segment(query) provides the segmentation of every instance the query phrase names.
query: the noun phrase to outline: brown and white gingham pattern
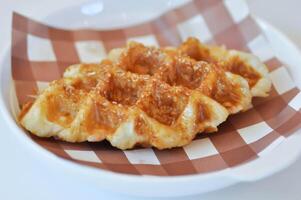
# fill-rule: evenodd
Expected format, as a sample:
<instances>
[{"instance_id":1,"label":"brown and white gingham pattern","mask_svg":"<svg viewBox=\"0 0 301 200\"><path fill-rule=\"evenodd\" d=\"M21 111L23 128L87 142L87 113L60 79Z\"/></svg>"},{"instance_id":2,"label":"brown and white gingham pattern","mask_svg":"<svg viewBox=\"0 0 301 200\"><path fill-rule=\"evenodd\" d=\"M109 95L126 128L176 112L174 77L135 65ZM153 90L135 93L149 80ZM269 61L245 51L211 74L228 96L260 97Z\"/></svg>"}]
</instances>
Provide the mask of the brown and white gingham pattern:
<instances>
[{"instance_id":1,"label":"brown and white gingham pattern","mask_svg":"<svg viewBox=\"0 0 301 200\"><path fill-rule=\"evenodd\" d=\"M268 98L254 98L253 103L253 108L247 112L234 115L221 125L218 132L213 134L201 134L188 146L168 150L146 149L138 149L126 151L122 151L112 147L108 142L72 144L50 139L43 139L30 135L34 141L58 156L78 163L116 172L140 175L148 174L163 176L168 176L203 173L232 167L251 160L263 155L291 134L301 126L301 94L295 86L283 64L275 57L260 29L252 18L244 1L236 0L194 0L181 7L168 12L154 20L146 23L122 29L108 31L94 30L66 30L50 27L15 13L13 17L12 66L12 72L18 100L20 105L32 100L32 96L40 89L46 87L49 81L60 78L66 67L72 64L82 62L95 62L106 56L106 52L113 48L124 46L127 40L135 40L148 44L164 46L177 45L189 36L194 36L211 44L224 44L229 48L252 52L257 55L266 63L269 68L274 87Z\"/></svg>"}]
</instances>

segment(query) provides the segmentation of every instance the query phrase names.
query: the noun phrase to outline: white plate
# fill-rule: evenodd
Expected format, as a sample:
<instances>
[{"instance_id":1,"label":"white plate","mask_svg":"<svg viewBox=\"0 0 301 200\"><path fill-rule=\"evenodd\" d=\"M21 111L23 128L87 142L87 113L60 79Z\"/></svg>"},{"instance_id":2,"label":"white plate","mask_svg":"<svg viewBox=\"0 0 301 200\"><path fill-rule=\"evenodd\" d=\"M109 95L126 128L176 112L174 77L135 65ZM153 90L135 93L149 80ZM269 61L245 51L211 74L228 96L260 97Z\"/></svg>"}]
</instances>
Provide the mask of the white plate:
<instances>
[{"instance_id":1,"label":"white plate","mask_svg":"<svg viewBox=\"0 0 301 200\"><path fill-rule=\"evenodd\" d=\"M273 174L289 165L294 161L301 151L301 134L295 134L288 139L267 155L248 163L234 168L206 174L186 176L172 177L137 176L125 175L82 166L59 158L36 144L23 133L16 124L11 115L10 105L9 90L8 84L11 80L10 63L10 52L7 48L7 54L1 55L1 90L0 107L3 117L17 138L25 145L29 147L38 158L46 163L50 163L54 166L59 166L61 173L65 176L72 176L77 180L85 183L97 185L101 188L106 188L113 191L135 195L148 196L173 196L186 195L206 192L219 189L240 182L258 180ZM53 25L60 26L65 28L94 27L110 28L118 26L124 26L140 22L154 17L165 11L183 3L183 1L167 1L164 3L157 1L152 1L151 7L148 0L140 1L127 0L127 4L119 4L114 1L80 1L74 2L68 1L64 1L59 5L53 5L48 7L48 13L37 12L38 14L31 13L31 17ZM301 54L293 44L282 34L266 23L259 20L257 20L270 42L275 52L282 61L286 63L293 78L299 87L301 86L301 70L297 67L301 65ZM254 168L259 170L254 173ZM43 5L38 3L37 7Z\"/></svg>"}]
</instances>

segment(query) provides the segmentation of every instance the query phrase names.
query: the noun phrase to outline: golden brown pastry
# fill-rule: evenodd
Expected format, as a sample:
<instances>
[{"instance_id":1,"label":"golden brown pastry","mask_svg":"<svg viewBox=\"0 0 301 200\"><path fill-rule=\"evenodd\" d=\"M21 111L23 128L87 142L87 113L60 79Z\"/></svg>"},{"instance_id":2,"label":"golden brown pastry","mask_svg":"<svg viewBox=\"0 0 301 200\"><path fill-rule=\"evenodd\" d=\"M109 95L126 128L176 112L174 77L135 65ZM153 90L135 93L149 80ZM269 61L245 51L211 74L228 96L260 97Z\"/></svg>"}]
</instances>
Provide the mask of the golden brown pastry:
<instances>
[{"instance_id":1,"label":"golden brown pastry","mask_svg":"<svg viewBox=\"0 0 301 200\"><path fill-rule=\"evenodd\" d=\"M252 55L232 50L228 51L220 47L209 47L202 44L197 40L190 38L178 48L162 48L148 47L131 41L126 47L112 50L109 54L101 63L91 64L78 64L68 67L61 79L53 81L45 90L40 93L35 101L24 105L19 116L20 124L27 130L40 137L54 137L61 140L71 142L96 142L107 140L114 146L121 149L130 149L136 146L148 147L152 146L161 149L183 146L190 143L198 133L216 131L219 124L225 121L228 115L246 110L250 107L252 96L266 96L270 88L270 80L268 79L266 67Z\"/></svg>"}]
</instances>

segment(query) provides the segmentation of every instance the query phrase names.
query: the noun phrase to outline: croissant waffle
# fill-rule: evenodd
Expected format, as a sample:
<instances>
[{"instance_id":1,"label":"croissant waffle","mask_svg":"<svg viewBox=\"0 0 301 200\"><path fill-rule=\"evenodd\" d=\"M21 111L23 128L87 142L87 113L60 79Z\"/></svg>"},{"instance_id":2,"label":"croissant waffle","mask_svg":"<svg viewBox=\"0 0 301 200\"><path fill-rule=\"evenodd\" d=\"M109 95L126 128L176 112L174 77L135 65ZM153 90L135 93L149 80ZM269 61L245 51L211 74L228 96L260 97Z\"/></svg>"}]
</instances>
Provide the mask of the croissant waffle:
<instances>
[{"instance_id":1,"label":"croissant waffle","mask_svg":"<svg viewBox=\"0 0 301 200\"><path fill-rule=\"evenodd\" d=\"M266 96L271 86L266 67L253 55L217 47L211 47L203 45L196 39L191 38L176 48L163 48L147 47L131 41L124 49L114 49L109 53L108 58L97 64L79 64L70 66L65 72L62 79L53 81L38 97L34 102L25 104L19 116L19 120L22 126L34 134L41 137L53 137L70 142L96 142L106 139L114 146L121 149L130 149L136 146L148 147L152 146L161 149L183 146L191 142L197 133L217 131L217 126L226 120L228 115L247 110L251 105L252 96Z\"/></svg>"}]
</instances>

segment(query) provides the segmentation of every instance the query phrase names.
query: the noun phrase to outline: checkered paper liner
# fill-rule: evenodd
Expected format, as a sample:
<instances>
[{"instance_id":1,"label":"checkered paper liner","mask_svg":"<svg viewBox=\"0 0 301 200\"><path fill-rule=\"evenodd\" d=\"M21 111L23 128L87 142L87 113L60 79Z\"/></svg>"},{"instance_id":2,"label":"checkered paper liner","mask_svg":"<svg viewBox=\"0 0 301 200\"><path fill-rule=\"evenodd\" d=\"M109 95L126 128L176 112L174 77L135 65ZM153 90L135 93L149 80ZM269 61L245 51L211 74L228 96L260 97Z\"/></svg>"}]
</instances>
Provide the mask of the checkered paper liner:
<instances>
[{"instance_id":1,"label":"checkered paper liner","mask_svg":"<svg viewBox=\"0 0 301 200\"><path fill-rule=\"evenodd\" d=\"M233 167L264 155L297 130L301 125L301 93L294 83L285 67L275 56L257 24L252 18L244 1L234 0L195 0L168 12L152 21L122 29L106 30L67 30L51 27L15 13L13 17L12 42L12 72L17 98L20 106L26 102L31 100L38 90L45 88L50 81L60 78L66 67L72 64L83 62L99 62L111 48L124 46L127 40L135 40L146 44L162 46L177 45L190 36L194 36L207 43L225 45L230 48L251 52L259 57L269 68L273 86L270 96L266 98L254 98L253 103L253 108L246 112L230 116L226 122L221 125L217 133L209 134L201 134L188 146L166 150L159 150L154 148L138 149L123 151L112 147L108 142L90 143L67 143L51 139L42 139L29 134L34 141L59 157L81 164L121 173L141 175L147 174L151 175L168 176L204 173Z\"/></svg>"}]
</instances>

